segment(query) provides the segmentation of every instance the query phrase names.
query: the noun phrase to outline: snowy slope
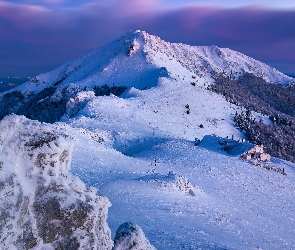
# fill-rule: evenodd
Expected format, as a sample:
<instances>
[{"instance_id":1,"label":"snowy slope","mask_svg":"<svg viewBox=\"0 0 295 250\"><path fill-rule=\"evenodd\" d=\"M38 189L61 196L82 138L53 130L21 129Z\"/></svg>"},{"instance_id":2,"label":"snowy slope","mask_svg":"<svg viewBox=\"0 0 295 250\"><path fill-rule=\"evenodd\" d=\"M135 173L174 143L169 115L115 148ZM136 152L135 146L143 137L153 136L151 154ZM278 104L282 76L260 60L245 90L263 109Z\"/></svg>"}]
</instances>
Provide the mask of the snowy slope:
<instances>
[{"instance_id":1,"label":"snowy slope","mask_svg":"<svg viewBox=\"0 0 295 250\"><path fill-rule=\"evenodd\" d=\"M204 78L206 82L211 83L212 77L217 73L222 73L228 76L237 77L246 72L253 73L258 76L262 76L266 81L274 83L290 83L293 79L285 75L261 62L235 51L225 48L219 48L215 46L192 46L166 42L155 36L150 35L143 31L130 31L118 39L71 62L65 64L49 73L42 74L34 78L20 87L13 89L14 90L39 92L45 88L52 86L61 86L73 83L92 89L95 85L99 86L105 84L109 85L133 87L141 89L156 86L159 76L169 77L187 82L197 82L200 78Z\"/></svg>"},{"instance_id":2,"label":"snowy slope","mask_svg":"<svg viewBox=\"0 0 295 250\"><path fill-rule=\"evenodd\" d=\"M295 247L293 236L295 231L294 202L295 173L293 164L273 158L269 166L284 169L288 175L283 175L238 159L238 153L249 148L248 144L241 143L231 155L219 149L218 139L207 139L198 146L194 146L194 138L202 139L206 135L215 134L224 137L240 139L244 136L233 126L232 117L237 107L226 102L223 98L201 87L165 78L160 80L158 86L147 90L132 89L126 93L124 99L113 96L94 97L74 118L64 119L74 129L77 140L73 153L72 172L80 177L85 182L96 187L111 200L112 205L108 222L114 238L116 228L125 221L132 221L141 226L152 245L159 249L290 249ZM157 163L156 180L153 171L155 158ZM186 104L189 104L190 114L186 113Z\"/></svg>"},{"instance_id":3,"label":"snowy slope","mask_svg":"<svg viewBox=\"0 0 295 250\"><path fill-rule=\"evenodd\" d=\"M137 143L139 151L125 155L112 147L105 136L105 142L88 141L84 136L77 136L78 140L74 150L72 166L73 172L89 185L93 185L100 189L100 192L108 197L113 205L110 209L108 222L114 236L116 228L124 221L132 221L140 225L151 243L158 249L293 249L295 245L294 237L295 229L294 213L295 187L295 179L294 164L275 159L270 165L285 169L286 176L254 165L231 155L217 153L214 148L210 149L194 146L194 142L181 139L162 139L159 135L149 141L145 147L141 147L146 139L144 133ZM193 196L189 191L179 187L185 186L185 178L190 182ZM154 181L153 171L155 157L157 162L156 181ZM171 171L183 177L171 176ZM129 140L124 146L128 147Z\"/></svg>"},{"instance_id":4,"label":"snowy slope","mask_svg":"<svg viewBox=\"0 0 295 250\"><path fill-rule=\"evenodd\" d=\"M136 143L144 137L143 147L156 137L163 138L181 138L191 140L197 138L202 139L204 135L210 134L214 134L225 137L241 139L245 136L234 126L233 116L240 108L227 102L224 98L201 87L174 81L175 80L163 78L159 81L159 86L146 90L137 90L133 88L126 94L124 99L114 96L106 96L96 97L90 100L85 107L72 118L63 117L62 121L68 122L73 127L85 128L92 131L101 130L108 131L112 139L113 147L125 153L126 150L132 150L132 142ZM187 114L187 105L189 105L190 114ZM135 144L135 150L138 150L138 144Z\"/></svg>"}]
</instances>

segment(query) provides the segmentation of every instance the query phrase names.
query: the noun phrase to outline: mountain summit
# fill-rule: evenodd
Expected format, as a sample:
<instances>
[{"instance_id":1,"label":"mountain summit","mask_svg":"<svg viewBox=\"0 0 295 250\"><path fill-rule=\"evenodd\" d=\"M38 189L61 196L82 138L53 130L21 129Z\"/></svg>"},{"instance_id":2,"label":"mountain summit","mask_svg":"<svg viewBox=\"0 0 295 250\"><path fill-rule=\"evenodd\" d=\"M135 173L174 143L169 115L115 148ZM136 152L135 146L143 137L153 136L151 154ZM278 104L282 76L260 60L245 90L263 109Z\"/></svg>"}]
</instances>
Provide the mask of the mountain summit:
<instances>
[{"instance_id":1,"label":"mountain summit","mask_svg":"<svg viewBox=\"0 0 295 250\"><path fill-rule=\"evenodd\" d=\"M245 73L253 73L254 75L263 77L267 82L284 84L292 82L292 78L285 75L275 69L270 67L265 64L240 53L226 48L220 48L216 46L191 46L183 44L165 42L156 36L150 35L146 32L137 30L128 32L116 40L81 57L63 65L51 72L39 75L33 78L27 83L16 89L23 91L32 91L36 93L46 88L55 86L64 86L70 83L74 83L92 90L94 86L109 85L132 87L140 89L156 86L159 77L170 77L180 81L191 81L192 76L197 79L204 78L208 83L212 83L212 77L219 73L236 79Z\"/></svg>"}]
</instances>

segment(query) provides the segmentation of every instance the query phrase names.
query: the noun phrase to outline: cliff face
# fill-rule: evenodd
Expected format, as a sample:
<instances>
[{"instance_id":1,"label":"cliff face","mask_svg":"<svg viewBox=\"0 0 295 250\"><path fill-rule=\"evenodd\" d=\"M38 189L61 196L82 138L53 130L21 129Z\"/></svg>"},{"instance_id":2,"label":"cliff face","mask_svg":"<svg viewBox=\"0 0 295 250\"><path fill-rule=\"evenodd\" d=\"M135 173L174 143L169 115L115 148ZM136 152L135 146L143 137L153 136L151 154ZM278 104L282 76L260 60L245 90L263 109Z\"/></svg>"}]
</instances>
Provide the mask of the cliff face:
<instances>
[{"instance_id":1,"label":"cliff face","mask_svg":"<svg viewBox=\"0 0 295 250\"><path fill-rule=\"evenodd\" d=\"M108 209L111 205L106 197L98 195L96 188L88 188L78 178L71 175L69 170L73 145L72 140L62 128L54 125L42 124L38 122L29 120L22 116L11 115L4 118L0 123L0 231L0 249L7 249L111 249L113 244L110 235L110 231L106 222Z\"/></svg>"}]
</instances>

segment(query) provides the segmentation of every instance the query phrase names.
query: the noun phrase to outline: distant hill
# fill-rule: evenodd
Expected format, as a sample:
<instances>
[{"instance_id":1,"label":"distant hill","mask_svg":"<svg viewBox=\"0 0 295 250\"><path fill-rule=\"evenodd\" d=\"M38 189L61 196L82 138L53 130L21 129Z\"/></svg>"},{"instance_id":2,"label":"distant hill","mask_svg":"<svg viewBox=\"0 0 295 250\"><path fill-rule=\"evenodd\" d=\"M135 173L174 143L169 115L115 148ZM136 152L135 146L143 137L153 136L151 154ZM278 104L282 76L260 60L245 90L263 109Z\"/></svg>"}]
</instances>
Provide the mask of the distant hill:
<instances>
[{"instance_id":1,"label":"distant hill","mask_svg":"<svg viewBox=\"0 0 295 250\"><path fill-rule=\"evenodd\" d=\"M289 74L285 74L290 77L295 78L295 73L290 73L292 74L287 73Z\"/></svg>"},{"instance_id":2,"label":"distant hill","mask_svg":"<svg viewBox=\"0 0 295 250\"><path fill-rule=\"evenodd\" d=\"M25 82L29 81L30 78L26 77L0 77L0 92L3 92L9 90L18 86L24 83Z\"/></svg>"}]
</instances>

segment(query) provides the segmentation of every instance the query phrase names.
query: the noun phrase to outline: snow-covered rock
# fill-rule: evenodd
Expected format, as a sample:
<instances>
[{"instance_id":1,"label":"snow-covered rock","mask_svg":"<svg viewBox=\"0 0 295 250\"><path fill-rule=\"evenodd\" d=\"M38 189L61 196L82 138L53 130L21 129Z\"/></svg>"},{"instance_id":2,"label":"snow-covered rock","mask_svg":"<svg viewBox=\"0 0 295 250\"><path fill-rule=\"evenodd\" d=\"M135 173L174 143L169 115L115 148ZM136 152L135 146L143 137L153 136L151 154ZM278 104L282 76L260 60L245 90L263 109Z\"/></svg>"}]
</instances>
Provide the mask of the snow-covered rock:
<instances>
[{"instance_id":1,"label":"snow-covered rock","mask_svg":"<svg viewBox=\"0 0 295 250\"><path fill-rule=\"evenodd\" d=\"M155 248L153 247L145 236L141 228L137 225L133 223L127 222L119 226L114 241L114 245L113 250L155 250Z\"/></svg>"},{"instance_id":2,"label":"snow-covered rock","mask_svg":"<svg viewBox=\"0 0 295 250\"><path fill-rule=\"evenodd\" d=\"M83 91L76 94L78 95L74 97L69 100L66 105L66 115L67 117L71 117L75 115L83 108L84 108L87 102L95 97L94 92L92 91Z\"/></svg>"},{"instance_id":3,"label":"snow-covered rock","mask_svg":"<svg viewBox=\"0 0 295 250\"><path fill-rule=\"evenodd\" d=\"M170 171L168 175L160 177L160 182L162 187L171 189L174 191L179 191L185 193L187 193L193 196L195 196L195 192L202 192L202 190L197 187L196 187L190 183L188 179L186 177L172 171Z\"/></svg>"},{"instance_id":4,"label":"snow-covered rock","mask_svg":"<svg viewBox=\"0 0 295 250\"><path fill-rule=\"evenodd\" d=\"M11 115L4 118L0 124L0 219L0 250L21 249L111 249L113 244L110 235L110 230L106 222L108 210L111 204L107 198L97 194L97 189L86 187L84 183L69 173L73 144L71 139L61 127L45 124L29 120L22 116Z\"/></svg>"}]
</instances>

